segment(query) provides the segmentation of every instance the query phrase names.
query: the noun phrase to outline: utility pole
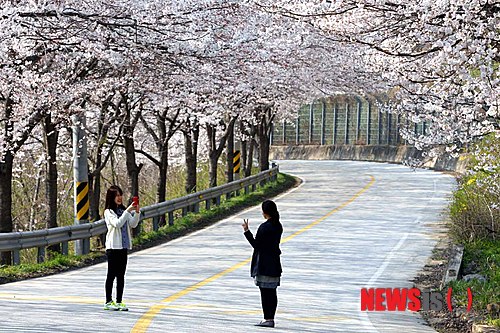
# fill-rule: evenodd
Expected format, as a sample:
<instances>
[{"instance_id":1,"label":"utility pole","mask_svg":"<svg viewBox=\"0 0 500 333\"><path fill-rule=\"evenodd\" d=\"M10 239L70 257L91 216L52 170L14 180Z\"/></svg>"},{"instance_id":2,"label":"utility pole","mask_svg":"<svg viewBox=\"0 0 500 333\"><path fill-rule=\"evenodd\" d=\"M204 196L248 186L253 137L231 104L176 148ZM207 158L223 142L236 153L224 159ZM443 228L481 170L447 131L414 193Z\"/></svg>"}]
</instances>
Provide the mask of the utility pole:
<instances>
[{"instance_id":1,"label":"utility pole","mask_svg":"<svg viewBox=\"0 0 500 333\"><path fill-rule=\"evenodd\" d=\"M88 170L87 143L85 129L86 121L85 114L82 112L72 116L73 144L73 155L74 161L73 165L74 175L74 208L75 216L74 225L80 225L89 222L89 197ZM78 255L86 254L90 252L90 239L84 239L75 241L75 254Z\"/></svg>"}]
</instances>

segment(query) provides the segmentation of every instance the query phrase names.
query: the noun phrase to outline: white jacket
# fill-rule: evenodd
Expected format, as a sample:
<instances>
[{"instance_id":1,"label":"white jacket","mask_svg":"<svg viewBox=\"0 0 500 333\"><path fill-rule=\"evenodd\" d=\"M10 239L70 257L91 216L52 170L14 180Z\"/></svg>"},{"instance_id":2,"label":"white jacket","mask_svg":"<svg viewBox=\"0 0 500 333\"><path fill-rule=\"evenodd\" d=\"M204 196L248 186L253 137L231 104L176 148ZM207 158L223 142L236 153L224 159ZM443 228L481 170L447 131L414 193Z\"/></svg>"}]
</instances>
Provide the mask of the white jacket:
<instances>
[{"instance_id":1,"label":"white jacket","mask_svg":"<svg viewBox=\"0 0 500 333\"><path fill-rule=\"evenodd\" d=\"M139 222L139 214L134 212L133 216L129 211L125 210L119 219L117 215L114 211L110 209L105 209L104 216L107 228L108 229L106 237L106 249L122 249L122 239L121 228L128 220L128 232L130 244L129 247L131 250L132 246L132 238L130 228L136 228Z\"/></svg>"}]
</instances>

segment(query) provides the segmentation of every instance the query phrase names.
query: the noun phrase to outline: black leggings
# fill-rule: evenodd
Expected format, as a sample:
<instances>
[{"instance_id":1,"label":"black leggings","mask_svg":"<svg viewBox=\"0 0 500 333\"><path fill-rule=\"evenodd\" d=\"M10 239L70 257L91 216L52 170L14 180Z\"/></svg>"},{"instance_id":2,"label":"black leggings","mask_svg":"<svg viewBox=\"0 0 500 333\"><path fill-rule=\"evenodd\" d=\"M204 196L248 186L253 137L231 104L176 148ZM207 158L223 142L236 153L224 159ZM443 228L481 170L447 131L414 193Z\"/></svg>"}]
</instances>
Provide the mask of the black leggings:
<instances>
[{"instance_id":1,"label":"black leggings","mask_svg":"<svg viewBox=\"0 0 500 333\"><path fill-rule=\"evenodd\" d=\"M112 291L113 283L116 276L117 281L117 285L116 302L121 304L123 295L124 285L124 279L127 263L127 249L107 249L106 253L108 261L108 267L107 276L105 284L106 298L106 303L112 301Z\"/></svg>"},{"instance_id":2,"label":"black leggings","mask_svg":"<svg viewBox=\"0 0 500 333\"><path fill-rule=\"evenodd\" d=\"M266 288L258 287L260 288L262 307L263 309L264 319L274 319L278 303L277 294L276 288Z\"/></svg>"}]
</instances>

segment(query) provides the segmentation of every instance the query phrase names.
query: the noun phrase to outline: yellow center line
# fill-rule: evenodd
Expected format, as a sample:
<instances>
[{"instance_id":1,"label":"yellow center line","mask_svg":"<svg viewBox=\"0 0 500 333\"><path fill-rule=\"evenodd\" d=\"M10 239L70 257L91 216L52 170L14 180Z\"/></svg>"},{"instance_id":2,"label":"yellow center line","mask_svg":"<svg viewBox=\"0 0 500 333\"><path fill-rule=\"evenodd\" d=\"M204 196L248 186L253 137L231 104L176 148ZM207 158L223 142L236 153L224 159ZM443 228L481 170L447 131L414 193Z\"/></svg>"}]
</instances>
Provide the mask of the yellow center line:
<instances>
[{"instance_id":1,"label":"yellow center line","mask_svg":"<svg viewBox=\"0 0 500 333\"><path fill-rule=\"evenodd\" d=\"M161 303L170 303L189 293L198 289L222 277L227 274L232 272L250 262L252 258L249 258L229 268L206 279L184 289L162 300ZM329 212L327 214L287 237L283 239L281 243L287 242L297 236L310 229L324 220L336 212L342 209L354 201L371 187L375 183L375 178L370 174L371 179L369 183L348 200ZM145 333L156 315L163 309L169 306L165 304L155 304L136 322L130 333Z\"/></svg>"}]
</instances>

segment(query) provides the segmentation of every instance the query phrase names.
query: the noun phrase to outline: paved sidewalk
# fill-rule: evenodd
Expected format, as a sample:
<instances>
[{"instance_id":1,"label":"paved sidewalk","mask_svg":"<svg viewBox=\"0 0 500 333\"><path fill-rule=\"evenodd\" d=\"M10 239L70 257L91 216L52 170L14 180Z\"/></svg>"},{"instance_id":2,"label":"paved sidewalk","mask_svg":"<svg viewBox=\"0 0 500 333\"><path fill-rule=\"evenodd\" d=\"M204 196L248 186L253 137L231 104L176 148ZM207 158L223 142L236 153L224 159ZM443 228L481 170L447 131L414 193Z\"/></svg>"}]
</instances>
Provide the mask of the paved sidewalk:
<instances>
[{"instance_id":1,"label":"paved sidewalk","mask_svg":"<svg viewBox=\"0 0 500 333\"><path fill-rule=\"evenodd\" d=\"M276 199L284 227L282 248L284 273L278 292L279 303L275 330L281 332L435 332L424 324L418 313L406 312L388 312L368 313L360 311L360 289L364 287L411 287L411 280L424 265L436 241L433 234L440 223L442 213L454 184L453 178L445 174L424 170L413 171L403 166L374 163L335 161L279 161L281 171L294 174L306 180L300 187ZM241 218L249 218L252 232L263 222L259 207L245 211L208 228L160 246L135 253L129 257L124 300L130 308L130 312L107 312L102 310L106 264L101 264L72 272L0 286L0 332L140 332L142 328L152 332L265 332L266 328L253 327L261 319L260 296L250 277L248 260L252 250L242 234Z\"/></svg>"}]
</instances>

